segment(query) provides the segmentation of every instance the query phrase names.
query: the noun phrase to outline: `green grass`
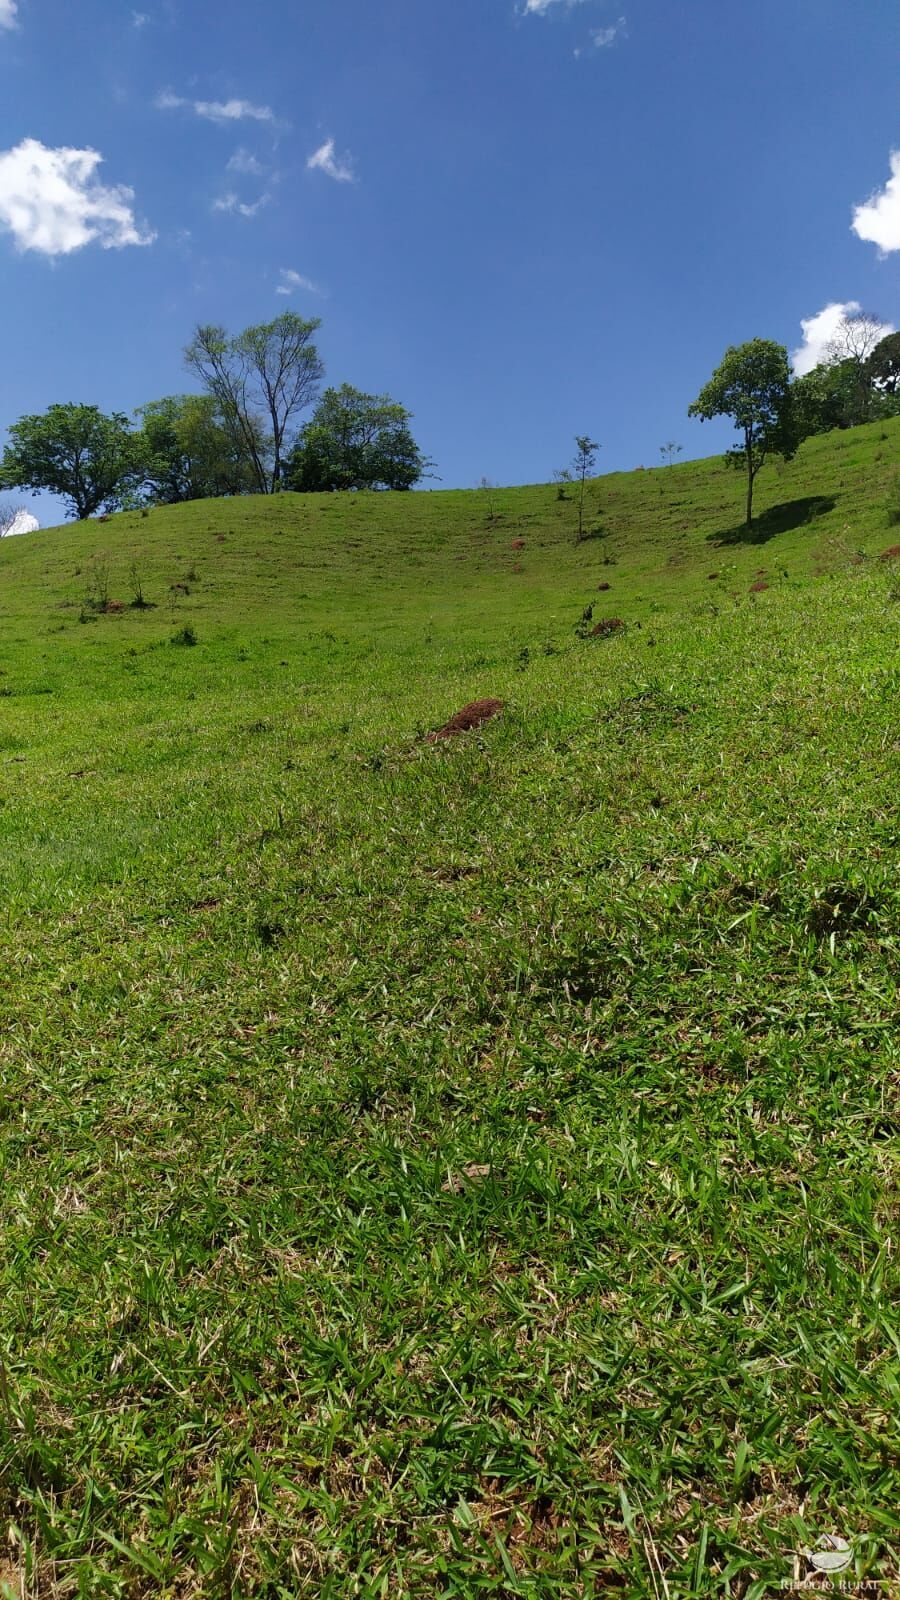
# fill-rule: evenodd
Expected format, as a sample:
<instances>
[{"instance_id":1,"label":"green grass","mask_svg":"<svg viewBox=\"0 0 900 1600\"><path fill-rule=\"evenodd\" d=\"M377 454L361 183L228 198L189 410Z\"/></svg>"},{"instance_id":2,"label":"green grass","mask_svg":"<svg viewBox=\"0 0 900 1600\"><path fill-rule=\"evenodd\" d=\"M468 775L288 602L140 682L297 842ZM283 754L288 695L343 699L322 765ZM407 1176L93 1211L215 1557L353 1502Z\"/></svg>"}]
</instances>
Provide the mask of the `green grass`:
<instances>
[{"instance_id":1,"label":"green grass","mask_svg":"<svg viewBox=\"0 0 900 1600\"><path fill-rule=\"evenodd\" d=\"M591 485L591 540L574 547L575 507L541 486L482 493L258 499L128 515L0 544L0 1103L2 1147L0 1306L0 1589L21 1597L302 1597L759 1597L774 1592L824 1533L853 1541L852 1583L897 1584L900 1366L896 1306L898 579L885 505L900 443L897 422L810 441L795 462L760 478L758 543L740 536L741 483L719 460L604 478ZM422 738L466 700L500 695L503 717L451 744ZM629 626L603 641L575 633L588 602ZM107 582L123 610L100 614L84 602ZM133 561L151 609L128 608Z\"/></svg>"}]
</instances>

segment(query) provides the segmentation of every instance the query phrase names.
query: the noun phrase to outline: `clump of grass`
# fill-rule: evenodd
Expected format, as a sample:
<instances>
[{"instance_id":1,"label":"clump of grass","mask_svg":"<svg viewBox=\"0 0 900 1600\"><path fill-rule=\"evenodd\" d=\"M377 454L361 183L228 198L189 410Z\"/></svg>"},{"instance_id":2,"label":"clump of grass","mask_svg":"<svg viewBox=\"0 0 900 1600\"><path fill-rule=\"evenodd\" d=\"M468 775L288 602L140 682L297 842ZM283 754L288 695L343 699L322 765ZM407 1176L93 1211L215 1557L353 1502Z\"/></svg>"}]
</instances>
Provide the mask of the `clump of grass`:
<instances>
[{"instance_id":1,"label":"clump of grass","mask_svg":"<svg viewBox=\"0 0 900 1600\"><path fill-rule=\"evenodd\" d=\"M194 626L189 623L183 626L171 635L170 642L173 646L190 647L196 646L198 642L197 635Z\"/></svg>"}]
</instances>

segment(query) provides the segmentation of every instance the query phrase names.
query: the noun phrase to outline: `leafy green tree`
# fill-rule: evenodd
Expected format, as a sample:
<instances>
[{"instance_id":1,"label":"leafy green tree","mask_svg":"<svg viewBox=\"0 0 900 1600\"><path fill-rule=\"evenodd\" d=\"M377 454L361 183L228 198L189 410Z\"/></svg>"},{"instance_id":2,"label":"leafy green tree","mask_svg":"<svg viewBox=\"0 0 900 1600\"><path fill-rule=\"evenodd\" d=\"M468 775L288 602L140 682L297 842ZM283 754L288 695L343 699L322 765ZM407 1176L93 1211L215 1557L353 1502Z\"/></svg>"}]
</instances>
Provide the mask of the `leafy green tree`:
<instances>
[{"instance_id":1,"label":"leafy green tree","mask_svg":"<svg viewBox=\"0 0 900 1600\"><path fill-rule=\"evenodd\" d=\"M140 452L126 416L119 413L105 415L95 406L57 403L44 413L23 416L9 428L9 440L0 463L0 487L50 491L65 500L70 515L83 520L99 510L114 510L123 502L140 478Z\"/></svg>"},{"instance_id":2,"label":"leafy green tree","mask_svg":"<svg viewBox=\"0 0 900 1600\"><path fill-rule=\"evenodd\" d=\"M866 365L867 376L869 381L881 395L897 396L900 392L900 332L894 332L881 339L868 358Z\"/></svg>"},{"instance_id":3,"label":"leafy green tree","mask_svg":"<svg viewBox=\"0 0 900 1600\"><path fill-rule=\"evenodd\" d=\"M348 384L325 390L308 425L303 429L286 469L287 486L305 492L381 488L407 491L427 473L431 464L416 444L409 426L412 414L403 406L384 395L367 394Z\"/></svg>"},{"instance_id":4,"label":"leafy green tree","mask_svg":"<svg viewBox=\"0 0 900 1600\"><path fill-rule=\"evenodd\" d=\"M847 361L834 364L819 364L808 373L796 378L791 385L791 403L797 427L803 436L853 426L858 419L858 373L854 363Z\"/></svg>"},{"instance_id":5,"label":"leafy green tree","mask_svg":"<svg viewBox=\"0 0 900 1600\"><path fill-rule=\"evenodd\" d=\"M300 415L315 399L324 371L313 338L321 324L318 319L307 320L292 312L285 312L270 322L254 326L233 337L220 325L199 325L185 353L186 365L202 382L208 394L214 398L236 453L250 461L255 490L271 494L281 488L287 438Z\"/></svg>"},{"instance_id":6,"label":"leafy green tree","mask_svg":"<svg viewBox=\"0 0 900 1600\"><path fill-rule=\"evenodd\" d=\"M792 381L791 388L792 405L795 415L802 419L806 434L822 433L847 424L843 421L842 408L838 403L834 391L833 376L837 369L820 364L808 372L799 376Z\"/></svg>"},{"instance_id":7,"label":"leafy green tree","mask_svg":"<svg viewBox=\"0 0 900 1600\"><path fill-rule=\"evenodd\" d=\"M900 413L900 335L892 335L881 342L888 347L881 355L879 344L862 367L852 359L830 364L823 363L792 382L791 399L797 427L801 436L852 427L866 420L873 421ZM867 394L862 399L862 385L866 386ZM897 340L892 353L891 342Z\"/></svg>"},{"instance_id":8,"label":"leafy green tree","mask_svg":"<svg viewBox=\"0 0 900 1600\"><path fill-rule=\"evenodd\" d=\"M153 503L166 504L251 491L255 482L253 462L245 448L224 425L216 399L210 395L178 395L151 402L138 410L145 496Z\"/></svg>"},{"instance_id":9,"label":"leafy green tree","mask_svg":"<svg viewBox=\"0 0 900 1600\"><path fill-rule=\"evenodd\" d=\"M755 339L736 347L729 347L717 369L688 410L688 415L707 420L717 416L730 416L743 442L727 453L727 458L747 474L746 527L752 527L753 491L757 474L770 454L777 454L789 459L796 451L799 438L790 392L790 370L786 348L774 341Z\"/></svg>"}]
</instances>

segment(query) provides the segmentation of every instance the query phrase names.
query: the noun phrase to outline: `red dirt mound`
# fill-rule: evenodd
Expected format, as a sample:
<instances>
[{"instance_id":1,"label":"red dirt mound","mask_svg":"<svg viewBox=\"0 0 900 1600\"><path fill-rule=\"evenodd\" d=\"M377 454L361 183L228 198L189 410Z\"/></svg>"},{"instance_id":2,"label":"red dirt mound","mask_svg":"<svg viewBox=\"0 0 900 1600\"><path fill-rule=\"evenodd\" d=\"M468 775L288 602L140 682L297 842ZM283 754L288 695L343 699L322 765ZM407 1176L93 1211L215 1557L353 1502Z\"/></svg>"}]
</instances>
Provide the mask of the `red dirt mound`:
<instances>
[{"instance_id":1,"label":"red dirt mound","mask_svg":"<svg viewBox=\"0 0 900 1600\"><path fill-rule=\"evenodd\" d=\"M621 618L608 618L600 620L591 630L590 637L606 637L625 627L625 625Z\"/></svg>"},{"instance_id":2,"label":"red dirt mound","mask_svg":"<svg viewBox=\"0 0 900 1600\"><path fill-rule=\"evenodd\" d=\"M522 538L517 538L512 541L510 547L513 550L521 550L525 548L525 540Z\"/></svg>"},{"instance_id":3,"label":"red dirt mound","mask_svg":"<svg viewBox=\"0 0 900 1600\"><path fill-rule=\"evenodd\" d=\"M764 591L770 587L767 581L759 580L750 585L749 592L752 593L756 593Z\"/></svg>"},{"instance_id":4,"label":"red dirt mound","mask_svg":"<svg viewBox=\"0 0 900 1600\"><path fill-rule=\"evenodd\" d=\"M611 586L609 582L601 582L597 587L599 592L606 592L610 590Z\"/></svg>"},{"instance_id":5,"label":"red dirt mound","mask_svg":"<svg viewBox=\"0 0 900 1600\"><path fill-rule=\"evenodd\" d=\"M885 561L896 559L900 559L900 544L896 544L882 551L878 560Z\"/></svg>"},{"instance_id":6,"label":"red dirt mound","mask_svg":"<svg viewBox=\"0 0 900 1600\"><path fill-rule=\"evenodd\" d=\"M494 698L486 698L469 703L452 716L443 727L426 735L428 742L434 742L440 739L449 738L479 727L503 710L504 701Z\"/></svg>"}]
</instances>

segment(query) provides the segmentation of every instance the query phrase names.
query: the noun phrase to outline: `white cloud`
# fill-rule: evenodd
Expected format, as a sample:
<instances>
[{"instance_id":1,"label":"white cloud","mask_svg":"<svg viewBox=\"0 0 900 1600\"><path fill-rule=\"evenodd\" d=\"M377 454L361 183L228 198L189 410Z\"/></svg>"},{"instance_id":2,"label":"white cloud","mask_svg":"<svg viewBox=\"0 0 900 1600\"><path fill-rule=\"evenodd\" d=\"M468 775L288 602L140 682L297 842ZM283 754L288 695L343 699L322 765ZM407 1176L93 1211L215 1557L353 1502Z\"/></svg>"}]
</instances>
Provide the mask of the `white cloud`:
<instances>
[{"instance_id":1,"label":"white cloud","mask_svg":"<svg viewBox=\"0 0 900 1600\"><path fill-rule=\"evenodd\" d=\"M226 213L233 213L249 218L255 216L270 200L272 196L268 193L264 193L253 203L241 202L236 194L230 192L213 202L213 210Z\"/></svg>"},{"instance_id":2,"label":"white cloud","mask_svg":"<svg viewBox=\"0 0 900 1600\"><path fill-rule=\"evenodd\" d=\"M17 5L16 0L0 0L0 29L11 29L17 27Z\"/></svg>"},{"instance_id":3,"label":"white cloud","mask_svg":"<svg viewBox=\"0 0 900 1600\"><path fill-rule=\"evenodd\" d=\"M106 186L97 181L96 172L103 159L94 149L49 148L30 138L9 151L0 152L0 225L11 232L19 249L37 251L50 256L69 254L96 240L104 248L150 244L156 235L138 227L132 207L133 190L124 186Z\"/></svg>"},{"instance_id":4,"label":"white cloud","mask_svg":"<svg viewBox=\"0 0 900 1600\"><path fill-rule=\"evenodd\" d=\"M38 519L24 507L15 510L9 525L4 528L2 513L0 511L0 537L10 537L25 534L40 530L40 525Z\"/></svg>"},{"instance_id":5,"label":"white cloud","mask_svg":"<svg viewBox=\"0 0 900 1600\"><path fill-rule=\"evenodd\" d=\"M307 160L307 168L320 170L335 181L342 182L355 182L351 156L347 155L339 159L335 153L335 140L330 138L323 143Z\"/></svg>"},{"instance_id":6,"label":"white cloud","mask_svg":"<svg viewBox=\"0 0 900 1600\"><path fill-rule=\"evenodd\" d=\"M626 28L626 21L625 17L620 17L615 24L608 27L595 30L591 33L592 41L595 47L602 48L611 46L619 36L623 36Z\"/></svg>"},{"instance_id":7,"label":"white cloud","mask_svg":"<svg viewBox=\"0 0 900 1600\"><path fill-rule=\"evenodd\" d=\"M189 108L199 117L221 124L248 119L270 124L276 121L274 112L267 106L258 106L246 100L235 98L225 101L214 101L192 100L179 96L167 89L156 95L155 108L162 110Z\"/></svg>"},{"instance_id":8,"label":"white cloud","mask_svg":"<svg viewBox=\"0 0 900 1600\"><path fill-rule=\"evenodd\" d=\"M288 296L299 290L318 295L322 293L321 289L311 280L293 269L281 268L280 273L281 280L274 291L279 295Z\"/></svg>"},{"instance_id":9,"label":"white cloud","mask_svg":"<svg viewBox=\"0 0 900 1600\"><path fill-rule=\"evenodd\" d=\"M146 26L150 20L149 15L138 11L132 11L132 23L134 28L139 30Z\"/></svg>"},{"instance_id":10,"label":"white cloud","mask_svg":"<svg viewBox=\"0 0 900 1600\"><path fill-rule=\"evenodd\" d=\"M543 15L547 13L552 5L563 3L567 8L582 2L580 0L525 0L523 15Z\"/></svg>"},{"instance_id":11,"label":"white cloud","mask_svg":"<svg viewBox=\"0 0 900 1600\"><path fill-rule=\"evenodd\" d=\"M193 106L197 116L219 123L247 119L270 123L275 120L273 111L267 106L257 106L245 100L234 98L225 102L194 101Z\"/></svg>"},{"instance_id":12,"label":"white cloud","mask_svg":"<svg viewBox=\"0 0 900 1600\"><path fill-rule=\"evenodd\" d=\"M883 255L900 250L900 150L890 152L891 175L882 191L876 193L865 203L856 207L853 214L852 229L862 240L876 244Z\"/></svg>"},{"instance_id":13,"label":"white cloud","mask_svg":"<svg viewBox=\"0 0 900 1600\"><path fill-rule=\"evenodd\" d=\"M612 25L605 27L591 30L590 35L592 46L601 49L610 47L621 37L626 37L626 19L623 15ZM585 54L585 49L578 45L573 52L577 59Z\"/></svg>"},{"instance_id":14,"label":"white cloud","mask_svg":"<svg viewBox=\"0 0 900 1600\"><path fill-rule=\"evenodd\" d=\"M249 151L242 147L236 150L227 163L227 170L243 175L261 176L266 170L262 163Z\"/></svg>"},{"instance_id":15,"label":"white cloud","mask_svg":"<svg viewBox=\"0 0 900 1600\"><path fill-rule=\"evenodd\" d=\"M803 344L790 353L795 376L805 375L818 365L833 359L833 343L845 319L857 316L862 309L859 302L831 302L813 317L801 320ZM881 337L885 336L894 331L893 324L883 323L881 327Z\"/></svg>"},{"instance_id":16,"label":"white cloud","mask_svg":"<svg viewBox=\"0 0 900 1600\"><path fill-rule=\"evenodd\" d=\"M804 343L791 353L791 361L795 375L802 376L827 359L829 348L843 319L861 310L859 302L831 302L811 318L800 320Z\"/></svg>"}]
</instances>

